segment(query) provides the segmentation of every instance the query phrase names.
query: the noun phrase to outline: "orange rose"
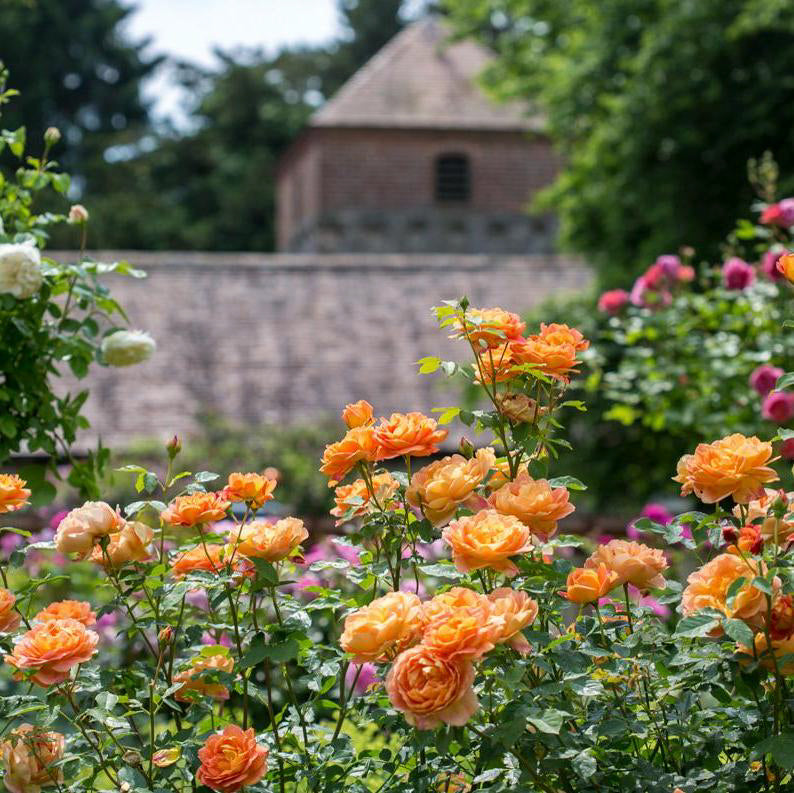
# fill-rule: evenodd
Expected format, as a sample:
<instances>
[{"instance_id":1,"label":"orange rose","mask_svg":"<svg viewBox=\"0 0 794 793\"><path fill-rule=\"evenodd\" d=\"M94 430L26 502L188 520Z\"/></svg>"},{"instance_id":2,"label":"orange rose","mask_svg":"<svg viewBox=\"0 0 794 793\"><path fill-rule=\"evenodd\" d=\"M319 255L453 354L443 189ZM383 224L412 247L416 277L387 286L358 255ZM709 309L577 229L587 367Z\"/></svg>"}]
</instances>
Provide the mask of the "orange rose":
<instances>
[{"instance_id":1,"label":"orange rose","mask_svg":"<svg viewBox=\"0 0 794 793\"><path fill-rule=\"evenodd\" d=\"M342 418L348 429L371 426L374 422L374 413L373 406L365 400L359 400L358 402L346 405L342 413Z\"/></svg>"},{"instance_id":2,"label":"orange rose","mask_svg":"<svg viewBox=\"0 0 794 793\"><path fill-rule=\"evenodd\" d=\"M794 636L778 639L772 639L770 651L766 635L760 632L754 636L754 650L741 644L737 645L738 652L758 658L761 666L768 670L773 671L777 665L781 675L788 676L794 675L794 661L790 660L794 652ZM781 660L788 655L789 660L785 663Z\"/></svg>"},{"instance_id":3,"label":"orange rose","mask_svg":"<svg viewBox=\"0 0 794 793\"><path fill-rule=\"evenodd\" d=\"M794 500L794 493L787 493L766 488L761 496L747 504L747 522L758 525L764 541L782 544L790 542L794 537L794 522L791 515L787 514L780 518L775 517L770 511L773 504L779 499L784 504L787 513L792 512L792 500ZM732 513L741 520L741 507L737 504Z\"/></svg>"},{"instance_id":4,"label":"orange rose","mask_svg":"<svg viewBox=\"0 0 794 793\"><path fill-rule=\"evenodd\" d=\"M401 456L428 456L439 452L438 444L447 437L448 431L437 427L436 421L418 412L412 412L405 414L393 413L389 419L382 418L374 431L374 437L378 450L378 459L389 459Z\"/></svg>"},{"instance_id":5,"label":"orange rose","mask_svg":"<svg viewBox=\"0 0 794 793\"><path fill-rule=\"evenodd\" d=\"M509 464L506 458L497 460L487 481L488 490L492 493L499 489L512 480L510 473ZM516 476L525 472L528 476L528 469L525 463L519 466Z\"/></svg>"},{"instance_id":6,"label":"orange rose","mask_svg":"<svg viewBox=\"0 0 794 793\"><path fill-rule=\"evenodd\" d=\"M500 617L505 622L497 636L497 644L506 643L521 654L526 654L532 649L520 631L535 621L538 611L538 603L525 592L506 588L499 588L491 592L488 596L491 606L491 612L494 617Z\"/></svg>"},{"instance_id":7,"label":"orange rose","mask_svg":"<svg viewBox=\"0 0 794 793\"><path fill-rule=\"evenodd\" d=\"M462 587L454 587L423 603L424 620L428 623L443 619L458 610L464 610L475 614L481 622L488 622L491 617L491 603L488 598L470 589Z\"/></svg>"},{"instance_id":8,"label":"orange rose","mask_svg":"<svg viewBox=\"0 0 794 793\"><path fill-rule=\"evenodd\" d=\"M257 520L238 528L232 530L232 542L236 543L237 552L243 556L251 558L261 558L271 562L281 561L289 556L302 542L308 538L308 533L302 521L293 517L288 517L273 523L263 520Z\"/></svg>"},{"instance_id":9,"label":"orange rose","mask_svg":"<svg viewBox=\"0 0 794 793\"><path fill-rule=\"evenodd\" d=\"M484 568L493 569L512 577L519 571L509 558L530 551L533 545L530 529L515 516L501 514L491 508L452 522L442 531L442 538L451 548L456 568L462 573Z\"/></svg>"},{"instance_id":10,"label":"orange rose","mask_svg":"<svg viewBox=\"0 0 794 793\"><path fill-rule=\"evenodd\" d=\"M514 352L516 346L526 341L522 339L514 342L508 342L485 350L478 355L475 367L475 382L490 385L511 380L519 374L515 369L517 361Z\"/></svg>"},{"instance_id":11,"label":"orange rose","mask_svg":"<svg viewBox=\"0 0 794 793\"><path fill-rule=\"evenodd\" d=\"M603 562L596 567L575 569L567 576L566 591L560 594L572 602L582 604L597 602L599 598L603 597L620 582L618 574L607 567Z\"/></svg>"},{"instance_id":12,"label":"orange rose","mask_svg":"<svg viewBox=\"0 0 794 793\"><path fill-rule=\"evenodd\" d=\"M434 526L444 526L455 513L457 506L463 504L473 495L475 490L484 480L495 461L494 449L486 448L477 451L476 456L468 460L460 455L453 455L431 463L415 473L406 492L407 501L414 506L422 509L423 513Z\"/></svg>"},{"instance_id":13,"label":"orange rose","mask_svg":"<svg viewBox=\"0 0 794 793\"><path fill-rule=\"evenodd\" d=\"M640 543L623 540L613 540L606 544L599 546L585 563L584 568L598 570L603 563L607 569L617 575L617 584L632 584L641 590L652 588L665 588L666 582L662 575L668 564L663 552Z\"/></svg>"},{"instance_id":14,"label":"orange rose","mask_svg":"<svg viewBox=\"0 0 794 793\"><path fill-rule=\"evenodd\" d=\"M371 501L370 492L364 479L360 478L348 485L338 485L335 490L335 508L331 510L330 514L338 519L336 523L337 526L345 522L364 515L374 506ZM387 508L391 499L397 491L399 486L397 482L389 472L373 475L371 483L378 502L381 507Z\"/></svg>"},{"instance_id":15,"label":"orange rose","mask_svg":"<svg viewBox=\"0 0 794 793\"><path fill-rule=\"evenodd\" d=\"M476 711L479 704L472 688L474 672L471 663L441 658L422 644L405 651L398 656L387 675L386 689L392 705L405 714L406 720L420 730L431 729L444 724L462 727Z\"/></svg>"},{"instance_id":16,"label":"orange rose","mask_svg":"<svg viewBox=\"0 0 794 793\"><path fill-rule=\"evenodd\" d=\"M744 526L740 529L736 543L730 545L725 549L729 553L733 553L739 555L744 554L759 555L763 550L764 540L759 526L751 524Z\"/></svg>"},{"instance_id":17,"label":"orange rose","mask_svg":"<svg viewBox=\"0 0 794 793\"><path fill-rule=\"evenodd\" d=\"M518 363L531 365L548 376L567 382L570 374L576 371L575 367L578 362L576 358L577 352L589 348L589 343L578 330L572 329L566 325L553 323L549 325L541 324L540 333L531 336L520 344L514 344L512 352L514 360Z\"/></svg>"},{"instance_id":18,"label":"orange rose","mask_svg":"<svg viewBox=\"0 0 794 793\"><path fill-rule=\"evenodd\" d=\"M87 602L74 600L64 600L52 603L35 615L33 622L41 623L64 619L72 619L82 623L85 627L90 627L96 624L96 614L93 612L91 604Z\"/></svg>"},{"instance_id":19,"label":"orange rose","mask_svg":"<svg viewBox=\"0 0 794 793\"><path fill-rule=\"evenodd\" d=\"M231 502L244 502L254 509L259 509L268 501L272 499L277 483L275 479L255 473L233 473L228 476L227 485L222 491L222 497Z\"/></svg>"},{"instance_id":20,"label":"orange rose","mask_svg":"<svg viewBox=\"0 0 794 793\"><path fill-rule=\"evenodd\" d=\"M500 488L489 497L488 502L493 509L505 515L513 515L527 525L534 535L545 541L556 532L558 521L575 511L575 507L569 501L569 493L565 487L552 488L546 479L534 480L526 470L521 470L513 481Z\"/></svg>"},{"instance_id":21,"label":"orange rose","mask_svg":"<svg viewBox=\"0 0 794 793\"><path fill-rule=\"evenodd\" d=\"M455 331L451 338L467 338L477 350L480 346L480 340L490 347L500 346L507 339L514 339L520 337L526 326L518 315L497 307L489 309L483 309L471 308L467 310L464 317L456 319L453 326Z\"/></svg>"},{"instance_id":22,"label":"orange rose","mask_svg":"<svg viewBox=\"0 0 794 793\"><path fill-rule=\"evenodd\" d=\"M0 514L18 510L27 505L27 501L31 494L31 490L26 488L27 482L16 475L10 474L0 474Z\"/></svg>"},{"instance_id":23,"label":"orange rose","mask_svg":"<svg viewBox=\"0 0 794 793\"><path fill-rule=\"evenodd\" d=\"M72 667L87 661L95 654L99 636L94 632L89 630L80 622L74 619L60 619L36 624L20 638L15 645L11 654L5 655L5 662L19 670L14 678L20 680L24 678L23 672L32 670L31 681L43 687L59 684L68 679Z\"/></svg>"},{"instance_id":24,"label":"orange rose","mask_svg":"<svg viewBox=\"0 0 794 793\"><path fill-rule=\"evenodd\" d=\"M724 553L715 557L699 569L690 574L687 580L688 585L683 592L681 604L682 612L686 617L706 608L716 609L729 617L745 620L757 626L767 608L766 595L751 585L753 579L766 570L752 559L746 561L735 555ZM735 595L730 608L727 601L727 594L730 586L741 577L747 580ZM712 635L722 635L722 628L716 628Z\"/></svg>"},{"instance_id":25,"label":"orange rose","mask_svg":"<svg viewBox=\"0 0 794 793\"><path fill-rule=\"evenodd\" d=\"M343 439L326 447L323 456L320 471L329 477L329 487L333 487L347 475L359 461L374 462L377 458L377 448L372 427L363 426L351 429L347 432Z\"/></svg>"},{"instance_id":26,"label":"orange rose","mask_svg":"<svg viewBox=\"0 0 794 793\"><path fill-rule=\"evenodd\" d=\"M198 492L176 497L161 514L163 521L174 526L192 527L198 525L223 520L229 507L230 503L222 493L212 492Z\"/></svg>"},{"instance_id":27,"label":"orange rose","mask_svg":"<svg viewBox=\"0 0 794 793\"><path fill-rule=\"evenodd\" d=\"M216 545L205 545L201 544L184 552L179 552L171 567L174 576L181 577L192 572L203 571L217 574L225 570L227 561L230 557L230 552L226 546Z\"/></svg>"},{"instance_id":28,"label":"orange rose","mask_svg":"<svg viewBox=\"0 0 794 793\"><path fill-rule=\"evenodd\" d=\"M548 412L548 408L539 406L535 400L524 394L520 393L504 393L502 394L497 394L495 399L501 413L510 420L516 423L533 423L537 417L544 415Z\"/></svg>"},{"instance_id":29,"label":"orange rose","mask_svg":"<svg viewBox=\"0 0 794 793\"><path fill-rule=\"evenodd\" d=\"M778 479L776 472L766 464L772 460L772 444L760 441L756 436L749 437L736 433L708 444L699 444L693 454L683 456L678 462L677 476L672 479L682 484L681 496L694 492L703 503L715 503L731 495L737 503L747 503L764 495L764 484Z\"/></svg>"},{"instance_id":30,"label":"orange rose","mask_svg":"<svg viewBox=\"0 0 794 793\"><path fill-rule=\"evenodd\" d=\"M786 253L779 257L776 263L776 269L790 282L794 283L794 253Z\"/></svg>"},{"instance_id":31,"label":"orange rose","mask_svg":"<svg viewBox=\"0 0 794 793\"><path fill-rule=\"evenodd\" d=\"M198 753L201 765L196 774L196 778L201 784L221 793L235 793L246 786L255 784L263 778L267 772L268 749L257 744L253 728L244 731L235 725L228 725L221 733L210 736Z\"/></svg>"},{"instance_id":32,"label":"orange rose","mask_svg":"<svg viewBox=\"0 0 794 793\"><path fill-rule=\"evenodd\" d=\"M424 616L421 602L415 594L398 591L389 593L352 613L346 618L340 642L342 649L353 656L353 663L361 664L370 661L387 661L403 650L419 642L424 628Z\"/></svg>"},{"instance_id":33,"label":"orange rose","mask_svg":"<svg viewBox=\"0 0 794 793\"><path fill-rule=\"evenodd\" d=\"M16 599L15 597L8 589L0 588L0 632L11 632L17 628L21 619L20 614L14 610Z\"/></svg>"},{"instance_id":34,"label":"orange rose","mask_svg":"<svg viewBox=\"0 0 794 793\"><path fill-rule=\"evenodd\" d=\"M8 793L40 793L41 788L58 785L63 782L63 769L57 765L63 757L65 745L64 735L56 732L48 732L26 723L10 732L0 745L0 762L5 771L3 782Z\"/></svg>"},{"instance_id":35,"label":"orange rose","mask_svg":"<svg viewBox=\"0 0 794 793\"><path fill-rule=\"evenodd\" d=\"M200 657L193 659L189 668L174 675L172 681L183 683L182 687L174 693L174 699L183 702L195 701L188 692L195 692L201 695L217 700L225 700L229 698L229 689L222 683L217 681L217 673L233 674L234 662L231 657L219 654L206 657Z\"/></svg>"},{"instance_id":36,"label":"orange rose","mask_svg":"<svg viewBox=\"0 0 794 793\"><path fill-rule=\"evenodd\" d=\"M768 629L770 637L774 640L779 640L790 637L794 634L794 597L790 594L780 595L775 599L768 620Z\"/></svg>"},{"instance_id":37,"label":"orange rose","mask_svg":"<svg viewBox=\"0 0 794 793\"><path fill-rule=\"evenodd\" d=\"M104 502L87 502L81 506L70 511L60 523L56 531L55 542L58 551L65 554L76 553L85 558L89 554L100 537L109 535L120 530L124 522L118 512Z\"/></svg>"},{"instance_id":38,"label":"orange rose","mask_svg":"<svg viewBox=\"0 0 794 793\"><path fill-rule=\"evenodd\" d=\"M106 566L109 562L115 569L131 562L146 561L150 559L149 547L153 539L154 533L152 528L142 522L125 522L120 532L109 535L109 542L104 550L100 545L95 545L92 552L91 558L93 562Z\"/></svg>"}]
</instances>

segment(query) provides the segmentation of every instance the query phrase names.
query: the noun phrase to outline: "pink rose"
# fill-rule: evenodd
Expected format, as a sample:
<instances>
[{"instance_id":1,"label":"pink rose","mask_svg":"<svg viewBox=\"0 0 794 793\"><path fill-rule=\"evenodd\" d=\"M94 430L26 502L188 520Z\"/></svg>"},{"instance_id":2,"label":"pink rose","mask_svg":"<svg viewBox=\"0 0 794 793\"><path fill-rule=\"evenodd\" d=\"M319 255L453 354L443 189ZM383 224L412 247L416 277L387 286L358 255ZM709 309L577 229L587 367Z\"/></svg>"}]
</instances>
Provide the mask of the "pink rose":
<instances>
[{"instance_id":1,"label":"pink rose","mask_svg":"<svg viewBox=\"0 0 794 793\"><path fill-rule=\"evenodd\" d=\"M752 373L749 381L751 386L759 395L764 396L768 395L774 388L777 381L784 373L783 369L767 364L763 364L756 368Z\"/></svg>"},{"instance_id":2,"label":"pink rose","mask_svg":"<svg viewBox=\"0 0 794 793\"><path fill-rule=\"evenodd\" d=\"M760 219L761 223L768 225L772 225L787 228L794 225L794 198L787 198L770 205L762 212Z\"/></svg>"},{"instance_id":3,"label":"pink rose","mask_svg":"<svg viewBox=\"0 0 794 793\"><path fill-rule=\"evenodd\" d=\"M794 416L794 395L787 392L775 391L771 391L765 398L762 405L762 415L765 419L773 421L779 424L784 424L789 422Z\"/></svg>"},{"instance_id":4,"label":"pink rose","mask_svg":"<svg viewBox=\"0 0 794 793\"><path fill-rule=\"evenodd\" d=\"M755 272L751 265L738 257L731 257L724 263L722 271L724 283L727 289L738 290L743 290L753 283L755 276Z\"/></svg>"},{"instance_id":5,"label":"pink rose","mask_svg":"<svg viewBox=\"0 0 794 793\"><path fill-rule=\"evenodd\" d=\"M765 275L773 281L778 281L784 278L783 274L777 269L777 263L785 251L768 251L762 256L761 268Z\"/></svg>"},{"instance_id":6,"label":"pink rose","mask_svg":"<svg viewBox=\"0 0 794 793\"><path fill-rule=\"evenodd\" d=\"M621 289L615 289L603 293L598 300L598 309L603 312L613 315L618 313L629 303L630 297L629 293L625 290Z\"/></svg>"},{"instance_id":7,"label":"pink rose","mask_svg":"<svg viewBox=\"0 0 794 793\"><path fill-rule=\"evenodd\" d=\"M794 460L794 438L791 438L784 441L781 447L781 456L785 459L790 460Z\"/></svg>"}]
</instances>

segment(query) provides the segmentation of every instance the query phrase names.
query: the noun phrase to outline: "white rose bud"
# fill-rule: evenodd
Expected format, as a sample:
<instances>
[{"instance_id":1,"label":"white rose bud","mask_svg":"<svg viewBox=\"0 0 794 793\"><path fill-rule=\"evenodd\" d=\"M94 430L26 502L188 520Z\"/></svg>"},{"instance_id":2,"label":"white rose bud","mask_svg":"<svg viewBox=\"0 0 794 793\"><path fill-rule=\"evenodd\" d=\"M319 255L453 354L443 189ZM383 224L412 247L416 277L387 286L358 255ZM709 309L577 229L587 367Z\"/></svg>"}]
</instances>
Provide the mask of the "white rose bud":
<instances>
[{"instance_id":1,"label":"white rose bud","mask_svg":"<svg viewBox=\"0 0 794 793\"><path fill-rule=\"evenodd\" d=\"M36 294L41 287L43 280L40 251L31 240L23 243L11 244L0 244L0 293L8 293L19 299L29 298Z\"/></svg>"},{"instance_id":2,"label":"white rose bud","mask_svg":"<svg viewBox=\"0 0 794 793\"><path fill-rule=\"evenodd\" d=\"M101 347L102 356L108 365L121 367L137 364L148 360L156 349L156 342L147 332L140 331L119 330L107 336L103 341Z\"/></svg>"},{"instance_id":3,"label":"white rose bud","mask_svg":"<svg viewBox=\"0 0 794 793\"><path fill-rule=\"evenodd\" d=\"M86 208L80 204L71 205L68 215L68 221L72 224L79 224L87 222L89 218L89 214Z\"/></svg>"},{"instance_id":4,"label":"white rose bud","mask_svg":"<svg viewBox=\"0 0 794 793\"><path fill-rule=\"evenodd\" d=\"M44 135L44 139L47 144L51 146L56 144L60 141L61 137L61 133L59 129L54 126L49 126L45 131Z\"/></svg>"}]
</instances>

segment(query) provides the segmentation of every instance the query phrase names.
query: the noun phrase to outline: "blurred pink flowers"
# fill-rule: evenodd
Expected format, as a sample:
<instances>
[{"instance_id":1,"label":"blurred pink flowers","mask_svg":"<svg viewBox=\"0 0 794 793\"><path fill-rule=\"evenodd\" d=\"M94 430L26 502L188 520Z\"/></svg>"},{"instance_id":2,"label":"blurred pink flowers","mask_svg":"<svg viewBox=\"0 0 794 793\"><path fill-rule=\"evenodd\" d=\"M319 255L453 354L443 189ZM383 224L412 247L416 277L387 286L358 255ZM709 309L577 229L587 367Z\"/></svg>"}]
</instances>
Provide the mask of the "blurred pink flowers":
<instances>
[{"instance_id":1,"label":"blurred pink flowers","mask_svg":"<svg viewBox=\"0 0 794 793\"><path fill-rule=\"evenodd\" d=\"M755 279L755 272L753 267L739 257L730 257L724 264L722 270L723 280L726 288L734 290L743 290L752 284Z\"/></svg>"},{"instance_id":2,"label":"blurred pink flowers","mask_svg":"<svg viewBox=\"0 0 794 793\"><path fill-rule=\"evenodd\" d=\"M777 381L784 373L783 369L767 364L762 364L755 369L750 376L750 385L760 396L765 396L773 390Z\"/></svg>"}]
</instances>

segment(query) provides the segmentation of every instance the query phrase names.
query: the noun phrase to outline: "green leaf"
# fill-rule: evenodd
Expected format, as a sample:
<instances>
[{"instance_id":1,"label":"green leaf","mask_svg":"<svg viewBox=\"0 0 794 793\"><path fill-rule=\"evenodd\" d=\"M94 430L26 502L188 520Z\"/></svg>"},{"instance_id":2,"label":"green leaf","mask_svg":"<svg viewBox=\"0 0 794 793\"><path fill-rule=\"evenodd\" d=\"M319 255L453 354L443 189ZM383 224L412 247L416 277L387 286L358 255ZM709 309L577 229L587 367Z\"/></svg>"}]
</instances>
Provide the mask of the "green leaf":
<instances>
[{"instance_id":1,"label":"green leaf","mask_svg":"<svg viewBox=\"0 0 794 793\"><path fill-rule=\"evenodd\" d=\"M784 734L768 738L756 745L754 752L757 756L771 754L776 764L782 768L788 770L794 768L794 734Z\"/></svg>"},{"instance_id":2,"label":"green leaf","mask_svg":"<svg viewBox=\"0 0 794 793\"><path fill-rule=\"evenodd\" d=\"M794 384L794 372L788 372L781 376L777 381L775 386L775 390L783 390L790 387Z\"/></svg>"},{"instance_id":3,"label":"green leaf","mask_svg":"<svg viewBox=\"0 0 794 793\"><path fill-rule=\"evenodd\" d=\"M692 638L705 637L718 625L720 620L723 615L712 610L705 610L684 618L679 622L674 635L677 637Z\"/></svg>"},{"instance_id":4,"label":"green leaf","mask_svg":"<svg viewBox=\"0 0 794 793\"><path fill-rule=\"evenodd\" d=\"M559 734L565 719L570 717L570 714L566 712L552 709L547 709L537 715L529 715L527 719L538 731L549 734Z\"/></svg>"},{"instance_id":5,"label":"green leaf","mask_svg":"<svg viewBox=\"0 0 794 793\"><path fill-rule=\"evenodd\" d=\"M438 370L442 363L441 359L435 356L430 356L422 358L416 362L419 366L419 374L427 374L432 373Z\"/></svg>"},{"instance_id":6,"label":"green leaf","mask_svg":"<svg viewBox=\"0 0 794 793\"><path fill-rule=\"evenodd\" d=\"M256 581L267 587L276 587L279 583L279 576L278 572L271 563L263 559L255 558L253 560L257 572Z\"/></svg>"},{"instance_id":7,"label":"green leaf","mask_svg":"<svg viewBox=\"0 0 794 793\"><path fill-rule=\"evenodd\" d=\"M549 480L549 485L553 487L564 487L571 490L583 491L587 490L587 486L575 477L569 476L561 476Z\"/></svg>"},{"instance_id":8,"label":"green leaf","mask_svg":"<svg viewBox=\"0 0 794 793\"><path fill-rule=\"evenodd\" d=\"M458 416L461 411L460 407L449 407L447 408L434 408L432 412L441 412L441 415L438 419L438 424L443 425L450 423L454 418Z\"/></svg>"},{"instance_id":9,"label":"green leaf","mask_svg":"<svg viewBox=\"0 0 794 793\"><path fill-rule=\"evenodd\" d=\"M727 635L734 640L747 647L753 647L753 632L742 620L730 618L723 621L723 627Z\"/></svg>"}]
</instances>

